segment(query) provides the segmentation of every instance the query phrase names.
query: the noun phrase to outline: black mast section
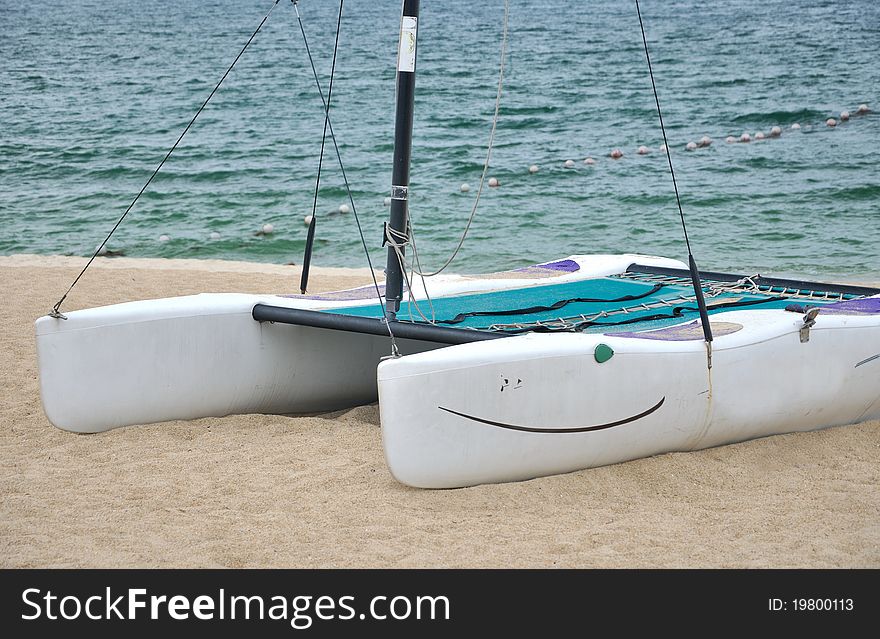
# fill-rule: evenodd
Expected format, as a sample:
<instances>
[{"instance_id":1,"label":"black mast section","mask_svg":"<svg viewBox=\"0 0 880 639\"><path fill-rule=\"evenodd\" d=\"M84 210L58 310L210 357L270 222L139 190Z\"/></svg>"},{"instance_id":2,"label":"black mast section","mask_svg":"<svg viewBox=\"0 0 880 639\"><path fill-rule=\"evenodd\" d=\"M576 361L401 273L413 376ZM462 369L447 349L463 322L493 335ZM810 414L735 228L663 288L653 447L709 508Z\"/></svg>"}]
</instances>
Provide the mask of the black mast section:
<instances>
[{"instance_id":1,"label":"black mast section","mask_svg":"<svg viewBox=\"0 0 880 639\"><path fill-rule=\"evenodd\" d=\"M394 155L392 177L390 218L386 239L392 244L388 247L386 273L386 318L394 321L402 299L403 273L397 249L403 254L404 247L394 247L407 237L408 195L412 138L414 99L417 31L418 27L419 0L403 0L399 49L398 55Z\"/></svg>"}]
</instances>

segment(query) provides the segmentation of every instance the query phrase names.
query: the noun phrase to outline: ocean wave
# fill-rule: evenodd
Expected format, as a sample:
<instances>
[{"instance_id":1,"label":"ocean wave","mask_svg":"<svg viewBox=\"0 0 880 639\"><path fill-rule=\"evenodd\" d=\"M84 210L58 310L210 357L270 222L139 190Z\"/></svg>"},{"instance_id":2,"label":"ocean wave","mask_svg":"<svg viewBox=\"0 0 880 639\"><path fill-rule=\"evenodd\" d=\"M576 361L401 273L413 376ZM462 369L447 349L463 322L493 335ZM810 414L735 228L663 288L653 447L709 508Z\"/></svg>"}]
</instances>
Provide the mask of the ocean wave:
<instances>
[{"instance_id":1,"label":"ocean wave","mask_svg":"<svg viewBox=\"0 0 880 639\"><path fill-rule=\"evenodd\" d=\"M739 115L731 120L731 124L753 124L761 126L788 125L795 123L803 123L823 120L829 116L828 112L814 109L804 108L799 109L787 110L780 110L765 112L752 112Z\"/></svg>"}]
</instances>

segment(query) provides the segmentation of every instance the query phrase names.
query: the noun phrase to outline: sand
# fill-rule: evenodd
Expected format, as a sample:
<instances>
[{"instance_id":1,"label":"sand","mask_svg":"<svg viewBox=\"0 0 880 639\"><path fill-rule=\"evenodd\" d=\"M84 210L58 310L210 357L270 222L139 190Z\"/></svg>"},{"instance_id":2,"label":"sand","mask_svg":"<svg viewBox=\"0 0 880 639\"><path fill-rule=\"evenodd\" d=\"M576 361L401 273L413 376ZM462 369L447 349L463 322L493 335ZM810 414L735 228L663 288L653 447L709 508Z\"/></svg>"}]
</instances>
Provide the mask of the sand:
<instances>
[{"instance_id":1,"label":"sand","mask_svg":"<svg viewBox=\"0 0 880 639\"><path fill-rule=\"evenodd\" d=\"M76 435L56 429L45 419L40 404L32 322L54 304L83 264L80 258L0 257L2 365L0 369L0 567L880 567L880 421L807 433L778 436L697 452L671 454L531 481L444 491L415 490L397 483L387 471L381 448L377 405L307 418L249 415L129 427L94 435ZM295 290L299 274L297 267L186 260L99 259L64 304L67 310L131 300L209 291L280 292ZM330 290L369 282L367 270L313 269L313 290Z\"/></svg>"}]
</instances>

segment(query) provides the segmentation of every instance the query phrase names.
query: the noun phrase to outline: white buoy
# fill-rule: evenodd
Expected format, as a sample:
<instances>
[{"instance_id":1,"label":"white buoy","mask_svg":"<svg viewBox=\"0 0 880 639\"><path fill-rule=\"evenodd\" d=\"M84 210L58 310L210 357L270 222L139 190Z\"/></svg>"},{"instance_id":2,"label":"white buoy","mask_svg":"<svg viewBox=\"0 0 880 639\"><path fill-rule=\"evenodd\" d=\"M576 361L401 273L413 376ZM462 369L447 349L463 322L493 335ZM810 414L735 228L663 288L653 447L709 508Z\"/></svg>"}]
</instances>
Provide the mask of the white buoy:
<instances>
[{"instance_id":1,"label":"white buoy","mask_svg":"<svg viewBox=\"0 0 880 639\"><path fill-rule=\"evenodd\" d=\"M751 137L749 133L748 132L744 132L740 137L740 142L744 142L747 143L751 141Z\"/></svg>"},{"instance_id":2,"label":"white buoy","mask_svg":"<svg viewBox=\"0 0 880 639\"><path fill-rule=\"evenodd\" d=\"M386 206L386 207L391 205L392 198L390 197L385 197L383 201L383 205Z\"/></svg>"},{"instance_id":3,"label":"white buoy","mask_svg":"<svg viewBox=\"0 0 880 639\"><path fill-rule=\"evenodd\" d=\"M850 115L849 111L845 110L840 113L840 120L842 121L846 121L850 119Z\"/></svg>"},{"instance_id":4,"label":"white buoy","mask_svg":"<svg viewBox=\"0 0 880 639\"><path fill-rule=\"evenodd\" d=\"M274 227L271 223L267 223L262 226L261 231L264 234L272 234L274 231Z\"/></svg>"},{"instance_id":5,"label":"white buoy","mask_svg":"<svg viewBox=\"0 0 880 639\"><path fill-rule=\"evenodd\" d=\"M574 168L575 164L573 160L569 159L570 160L566 160L564 163L565 168Z\"/></svg>"},{"instance_id":6,"label":"white buoy","mask_svg":"<svg viewBox=\"0 0 880 639\"><path fill-rule=\"evenodd\" d=\"M470 188L469 184L465 183L463 183L460 187L460 191L464 193L469 192ZM491 181L495 178L490 178L489 182L491 187Z\"/></svg>"},{"instance_id":7,"label":"white buoy","mask_svg":"<svg viewBox=\"0 0 880 639\"><path fill-rule=\"evenodd\" d=\"M350 212L351 210L349 205L347 204L341 204L338 209L340 214L346 214Z\"/></svg>"},{"instance_id":8,"label":"white buoy","mask_svg":"<svg viewBox=\"0 0 880 639\"><path fill-rule=\"evenodd\" d=\"M856 112L861 115L866 114L870 112L870 110L867 104L860 104L858 107Z\"/></svg>"},{"instance_id":9,"label":"white buoy","mask_svg":"<svg viewBox=\"0 0 880 639\"><path fill-rule=\"evenodd\" d=\"M801 127L801 125L797 123L793 123L790 128L793 130L799 130Z\"/></svg>"},{"instance_id":10,"label":"white buoy","mask_svg":"<svg viewBox=\"0 0 880 639\"><path fill-rule=\"evenodd\" d=\"M209 239L212 240L218 240L222 237L221 236L219 232L214 231L209 234Z\"/></svg>"},{"instance_id":11,"label":"white buoy","mask_svg":"<svg viewBox=\"0 0 880 639\"><path fill-rule=\"evenodd\" d=\"M759 131L755 133L754 139L757 140L761 140L765 139L765 135L763 132Z\"/></svg>"},{"instance_id":12,"label":"white buoy","mask_svg":"<svg viewBox=\"0 0 880 639\"><path fill-rule=\"evenodd\" d=\"M700 147L706 147L711 145L712 144L712 140L709 136L705 135L700 138L699 143Z\"/></svg>"},{"instance_id":13,"label":"white buoy","mask_svg":"<svg viewBox=\"0 0 880 639\"><path fill-rule=\"evenodd\" d=\"M583 163L586 165L591 166L596 164L596 160L592 157L588 157L583 160Z\"/></svg>"},{"instance_id":14,"label":"white buoy","mask_svg":"<svg viewBox=\"0 0 880 639\"><path fill-rule=\"evenodd\" d=\"M648 154L650 150L647 146L642 145L638 147L637 152L640 155L644 155Z\"/></svg>"},{"instance_id":15,"label":"white buoy","mask_svg":"<svg viewBox=\"0 0 880 639\"><path fill-rule=\"evenodd\" d=\"M101 256L107 255L108 251L106 244L100 244L95 247L96 255Z\"/></svg>"},{"instance_id":16,"label":"white buoy","mask_svg":"<svg viewBox=\"0 0 880 639\"><path fill-rule=\"evenodd\" d=\"M531 165L529 168L529 172L532 174L536 173L539 171L539 167L536 165Z\"/></svg>"},{"instance_id":17,"label":"white buoy","mask_svg":"<svg viewBox=\"0 0 880 639\"><path fill-rule=\"evenodd\" d=\"M692 151L696 149L697 149L697 145L695 142L691 141L686 144L686 148L688 151Z\"/></svg>"},{"instance_id":18,"label":"white buoy","mask_svg":"<svg viewBox=\"0 0 880 639\"><path fill-rule=\"evenodd\" d=\"M498 179L494 177L490 177L488 181L488 185L491 187L496 187L500 186L500 183Z\"/></svg>"},{"instance_id":19,"label":"white buoy","mask_svg":"<svg viewBox=\"0 0 880 639\"><path fill-rule=\"evenodd\" d=\"M727 136L725 140L725 142L729 144L734 143L736 142L736 138L733 136Z\"/></svg>"},{"instance_id":20,"label":"white buoy","mask_svg":"<svg viewBox=\"0 0 880 639\"><path fill-rule=\"evenodd\" d=\"M658 150L662 153L666 153L667 151L667 145L665 144L661 144Z\"/></svg>"},{"instance_id":21,"label":"white buoy","mask_svg":"<svg viewBox=\"0 0 880 639\"><path fill-rule=\"evenodd\" d=\"M619 159L623 157L623 153L619 148L618 150L617 148L612 150L609 155L613 159Z\"/></svg>"},{"instance_id":22,"label":"white buoy","mask_svg":"<svg viewBox=\"0 0 880 639\"><path fill-rule=\"evenodd\" d=\"M313 219L313 215L305 215L303 219L305 225L307 226L311 225Z\"/></svg>"},{"instance_id":23,"label":"white buoy","mask_svg":"<svg viewBox=\"0 0 880 639\"><path fill-rule=\"evenodd\" d=\"M773 137L780 137L782 132L782 131L781 127L777 126L773 126L770 131L770 136Z\"/></svg>"},{"instance_id":24,"label":"white buoy","mask_svg":"<svg viewBox=\"0 0 880 639\"><path fill-rule=\"evenodd\" d=\"M829 127L834 127L837 125L837 121L833 118L830 118L826 120L826 125Z\"/></svg>"},{"instance_id":25,"label":"white buoy","mask_svg":"<svg viewBox=\"0 0 880 639\"><path fill-rule=\"evenodd\" d=\"M170 241L171 237L165 234L163 234L159 236L158 241L161 242L166 242Z\"/></svg>"}]
</instances>

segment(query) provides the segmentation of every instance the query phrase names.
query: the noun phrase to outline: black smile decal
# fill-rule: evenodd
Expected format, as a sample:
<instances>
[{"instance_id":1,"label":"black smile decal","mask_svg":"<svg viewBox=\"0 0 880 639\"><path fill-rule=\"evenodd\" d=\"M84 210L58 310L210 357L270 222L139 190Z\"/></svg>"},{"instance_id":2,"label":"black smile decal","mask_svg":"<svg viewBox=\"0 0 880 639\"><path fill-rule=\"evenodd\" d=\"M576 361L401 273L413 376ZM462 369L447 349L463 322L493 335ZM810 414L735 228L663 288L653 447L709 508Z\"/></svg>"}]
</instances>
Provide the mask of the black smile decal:
<instances>
[{"instance_id":1,"label":"black smile decal","mask_svg":"<svg viewBox=\"0 0 880 639\"><path fill-rule=\"evenodd\" d=\"M649 415L659 409L665 401L665 395L655 405L641 413L621 420L603 424L583 427L563 428L543 428L515 425L490 420L466 414L450 409L444 407L438 406L439 409L470 420L506 429L524 432L539 433L580 433L601 430L633 422Z\"/></svg>"}]
</instances>

